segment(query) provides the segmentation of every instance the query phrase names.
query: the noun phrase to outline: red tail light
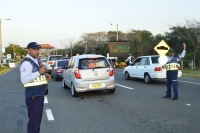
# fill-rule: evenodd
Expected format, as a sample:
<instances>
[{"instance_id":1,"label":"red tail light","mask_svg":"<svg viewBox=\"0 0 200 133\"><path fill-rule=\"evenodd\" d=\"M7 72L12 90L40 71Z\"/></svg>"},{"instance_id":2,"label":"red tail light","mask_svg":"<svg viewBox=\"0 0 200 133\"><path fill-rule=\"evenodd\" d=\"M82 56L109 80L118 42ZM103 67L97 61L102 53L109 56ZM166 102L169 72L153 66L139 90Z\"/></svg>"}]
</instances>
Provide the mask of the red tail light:
<instances>
[{"instance_id":1,"label":"red tail light","mask_svg":"<svg viewBox=\"0 0 200 133\"><path fill-rule=\"evenodd\" d=\"M57 68L56 71L56 73L61 73L61 69L59 68Z\"/></svg>"},{"instance_id":2,"label":"red tail light","mask_svg":"<svg viewBox=\"0 0 200 133\"><path fill-rule=\"evenodd\" d=\"M114 71L112 67L110 66L109 76L113 76L114 75Z\"/></svg>"},{"instance_id":3,"label":"red tail light","mask_svg":"<svg viewBox=\"0 0 200 133\"><path fill-rule=\"evenodd\" d=\"M160 67L155 67L155 71L162 71L162 68Z\"/></svg>"},{"instance_id":4,"label":"red tail light","mask_svg":"<svg viewBox=\"0 0 200 133\"><path fill-rule=\"evenodd\" d=\"M178 70L181 70L181 66L178 66Z\"/></svg>"},{"instance_id":5,"label":"red tail light","mask_svg":"<svg viewBox=\"0 0 200 133\"><path fill-rule=\"evenodd\" d=\"M53 62L49 61L48 64L53 64Z\"/></svg>"},{"instance_id":6,"label":"red tail light","mask_svg":"<svg viewBox=\"0 0 200 133\"><path fill-rule=\"evenodd\" d=\"M75 77L78 79L82 79L80 72L78 68L76 68L74 72Z\"/></svg>"}]
</instances>

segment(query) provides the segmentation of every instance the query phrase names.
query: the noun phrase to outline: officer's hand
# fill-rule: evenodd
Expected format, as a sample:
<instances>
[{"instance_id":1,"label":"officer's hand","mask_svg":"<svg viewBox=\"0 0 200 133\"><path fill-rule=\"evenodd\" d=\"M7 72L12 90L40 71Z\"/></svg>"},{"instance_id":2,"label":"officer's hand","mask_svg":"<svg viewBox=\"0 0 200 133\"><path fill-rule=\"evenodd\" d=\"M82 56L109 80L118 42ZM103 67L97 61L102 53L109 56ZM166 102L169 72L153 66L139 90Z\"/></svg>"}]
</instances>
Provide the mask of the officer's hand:
<instances>
[{"instance_id":1,"label":"officer's hand","mask_svg":"<svg viewBox=\"0 0 200 133\"><path fill-rule=\"evenodd\" d=\"M47 67L43 66L39 69L38 73L39 71L40 74L44 74L46 72L46 68Z\"/></svg>"},{"instance_id":2,"label":"officer's hand","mask_svg":"<svg viewBox=\"0 0 200 133\"><path fill-rule=\"evenodd\" d=\"M187 44L183 43L183 49L186 50L186 45Z\"/></svg>"},{"instance_id":3,"label":"officer's hand","mask_svg":"<svg viewBox=\"0 0 200 133\"><path fill-rule=\"evenodd\" d=\"M51 78L49 74L45 73L46 78L49 82Z\"/></svg>"}]
</instances>

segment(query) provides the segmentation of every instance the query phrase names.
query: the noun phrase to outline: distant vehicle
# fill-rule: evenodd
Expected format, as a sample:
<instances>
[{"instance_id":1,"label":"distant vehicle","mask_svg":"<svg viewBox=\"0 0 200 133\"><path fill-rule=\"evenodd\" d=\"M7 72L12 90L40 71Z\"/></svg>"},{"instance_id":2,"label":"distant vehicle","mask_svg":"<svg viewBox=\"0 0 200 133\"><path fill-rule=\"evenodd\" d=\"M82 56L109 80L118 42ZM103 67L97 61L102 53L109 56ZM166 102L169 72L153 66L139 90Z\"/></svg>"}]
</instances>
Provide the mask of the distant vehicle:
<instances>
[{"instance_id":1,"label":"distant vehicle","mask_svg":"<svg viewBox=\"0 0 200 133\"><path fill-rule=\"evenodd\" d=\"M69 59L64 59L62 60L56 60L53 65L51 65L52 68L51 73L51 77L54 78L55 81L59 80L57 79L62 79L63 77L63 71L64 67L68 64Z\"/></svg>"},{"instance_id":2,"label":"distant vehicle","mask_svg":"<svg viewBox=\"0 0 200 133\"><path fill-rule=\"evenodd\" d=\"M60 60L65 58L64 57L63 55L49 55L47 58L47 60L45 64L46 70L47 68L48 73L51 73L51 69L52 69L51 65L53 65L56 60Z\"/></svg>"},{"instance_id":3,"label":"distant vehicle","mask_svg":"<svg viewBox=\"0 0 200 133\"><path fill-rule=\"evenodd\" d=\"M44 66L45 66L47 59L42 59L41 61Z\"/></svg>"},{"instance_id":4,"label":"distant vehicle","mask_svg":"<svg viewBox=\"0 0 200 133\"><path fill-rule=\"evenodd\" d=\"M132 66L128 66L124 68L123 74L126 80L127 80L133 77L135 78L139 78L144 79L145 83L151 83L152 79L165 79L166 77L166 70L158 61L158 60L160 56L158 55L152 55L150 56L141 56L135 59ZM178 67L178 77L181 77L182 75L182 73L180 65Z\"/></svg>"},{"instance_id":5,"label":"distant vehicle","mask_svg":"<svg viewBox=\"0 0 200 133\"><path fill-rule=\"evenodd\" d=\"M114 75L114 71L110 64L106 58L105 56L93 54L83 54L85 55L74 56L70 58L68 65L64 68L63 74L63 78L62 85L63 83L63 88L71 88L71 95L74 97L78 96L78 93L81 92L99 90L107 90L108 93L114 93L116 88Z\"/></svg>"}]
</instances>

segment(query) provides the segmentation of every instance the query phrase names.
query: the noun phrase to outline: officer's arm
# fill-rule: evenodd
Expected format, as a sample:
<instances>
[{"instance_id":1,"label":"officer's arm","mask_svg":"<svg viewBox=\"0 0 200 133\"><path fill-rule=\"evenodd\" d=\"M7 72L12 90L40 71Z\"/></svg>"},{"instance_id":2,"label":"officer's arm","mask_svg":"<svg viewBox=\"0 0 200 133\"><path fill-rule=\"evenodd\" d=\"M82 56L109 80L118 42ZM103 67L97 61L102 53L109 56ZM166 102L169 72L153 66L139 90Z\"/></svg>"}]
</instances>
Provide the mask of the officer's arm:
<instances>
[{"instance_id":1,"label":"officer's arm","mask_svg":"<svg viewBox=\"0 0 200 133\"><path fill-rule=\"evenodd\" d=\"M39 76L40 76L40 73L37 71L33 73L32 74L33 67L30 62L26 61L22 63L20 67L21 80L22 84L25 84L34 80Z\"/></svg>"},{"instance_id":2,"label":"officer's arm","mask_svg":"<svg viewBox=\"0 0 200 133\"><path fill-rule=\"evenodd\" d=\"M181 54L180 56L179 54L179 59L178 57L177 62L181 60L181 58L184 58L185 56L186 50L183 50Z\"/></svg>"}]
</instances>

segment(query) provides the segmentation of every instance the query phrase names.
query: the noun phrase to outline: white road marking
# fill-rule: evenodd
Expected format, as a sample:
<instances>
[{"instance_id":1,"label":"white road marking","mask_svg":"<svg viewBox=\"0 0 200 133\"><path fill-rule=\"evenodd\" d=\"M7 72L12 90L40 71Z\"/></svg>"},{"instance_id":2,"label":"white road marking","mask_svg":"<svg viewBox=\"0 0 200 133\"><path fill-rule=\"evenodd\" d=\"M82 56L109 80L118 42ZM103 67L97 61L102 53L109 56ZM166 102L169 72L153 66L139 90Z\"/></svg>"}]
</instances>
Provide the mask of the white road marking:
<instances>
[{"instance_id":1,"label":"white road marking","mask_svg":"<svg viewBox=\"0 0 200 133\"><path fill-rule=\"evenodd\" d=\"M200 83L191 82L179 80L177 81L182 82L193 84L197 84L200 85Z\"/></svg>"},{"instance_id":2,"label":"white road marking","mask_svg":"<svg viewBox=\"0 0 200 133\"><path fill-rule=\"evenodd\" d=\"M115 84L118 86L132 90L135 89L130 87L129 87L118 84Z\"/></svg>"},{"instance_id":3,"label":"white road marking","mask_svg":"<svg viewBox=\"0 0 200 133\"><path fill-rule=\"evenodd\" d=\"M54 120L54 119L51 109L46 109L46 111L47 117L49 121Z\"/></svg>"},{"instance_id":4,"label":"white road marking","mask_svg":"<svg viewBox=\"0 0 200 133\"><path fill-rule=\"evenodd\" d=\"M185 105L190 106L192 104L187 104Z\"/></svg>"},{"instance_id":5,"label":"white road marking","mask_svg":"<svg viewBox=\"0 0 200 133\"><path fill-rule=\"evenodd\" d=\"M48 103L48 100L46 96L44 96L44 103Z\"/></svg>"}]
</instances>

